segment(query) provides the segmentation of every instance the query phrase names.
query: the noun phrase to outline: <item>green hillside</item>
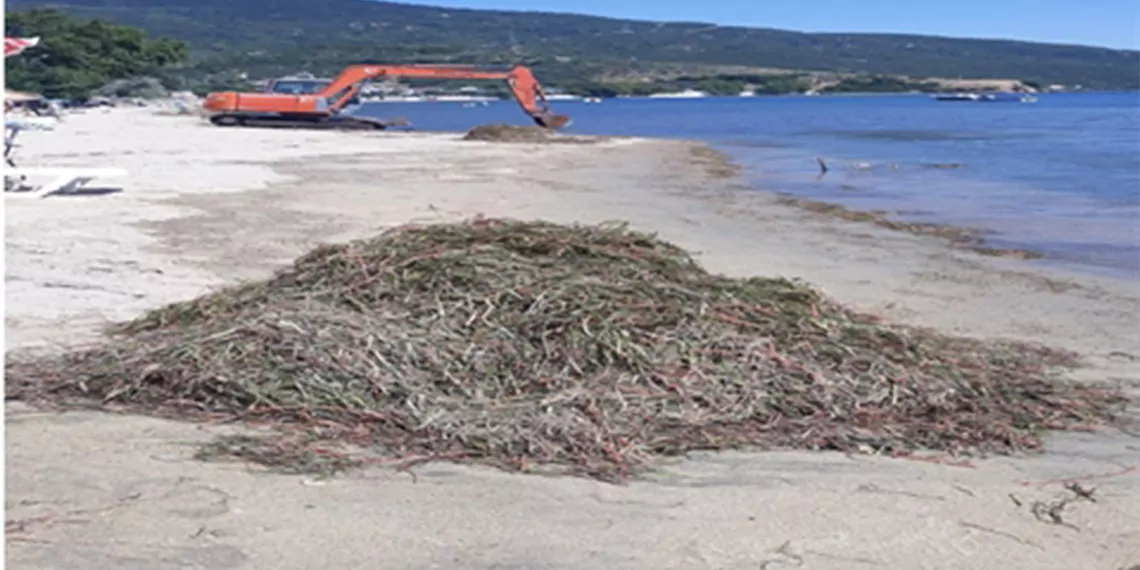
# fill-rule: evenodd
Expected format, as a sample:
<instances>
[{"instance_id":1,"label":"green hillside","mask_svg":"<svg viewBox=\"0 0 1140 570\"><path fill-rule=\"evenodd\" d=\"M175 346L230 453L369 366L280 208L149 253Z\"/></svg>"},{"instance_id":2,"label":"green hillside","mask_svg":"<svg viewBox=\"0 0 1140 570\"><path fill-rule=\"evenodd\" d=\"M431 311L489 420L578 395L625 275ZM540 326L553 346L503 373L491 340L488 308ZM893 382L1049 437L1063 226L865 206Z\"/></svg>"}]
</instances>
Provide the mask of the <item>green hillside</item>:
<instances>
[{"instance_id":1,"label":"green hillside","mask_svg":"<svg viewBox=\"0 0 1140 570\"><path fill-rule=\"evenodd\" d=\"M889 34L811 34L770 29L718 26L700 23L666 23L559 14L450 9L358 0L7 0L7 10L52 6L78 16L97 17L143 28L152 35L169 36L190 42L198 70L216 72L233 69L265 74L304 68L324 72L354 61L512 62L521 60L544 68L546 76L653 68L656 62L919 76L1020 79L1045 84L1081 85L1094 89L1140 89L1140 51L1079 46Z\"/></svg>"}]
</instances>

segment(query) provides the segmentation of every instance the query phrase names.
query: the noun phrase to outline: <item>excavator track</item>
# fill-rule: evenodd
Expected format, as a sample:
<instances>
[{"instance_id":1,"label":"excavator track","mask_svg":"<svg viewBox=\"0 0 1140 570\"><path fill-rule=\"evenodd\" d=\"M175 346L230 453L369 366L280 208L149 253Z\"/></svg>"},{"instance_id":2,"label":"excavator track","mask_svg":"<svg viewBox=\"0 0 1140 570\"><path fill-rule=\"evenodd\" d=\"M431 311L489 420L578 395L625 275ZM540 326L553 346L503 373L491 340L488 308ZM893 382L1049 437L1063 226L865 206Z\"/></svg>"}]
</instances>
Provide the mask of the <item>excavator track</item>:
<instances>
[{"instance_id":1,"label":"excavator track","mask_svg":"<svg viewBox=\"0 0 1140 570\"><path fill-rule=\"evenodd\" d=\"M392 127L407 127L411 124L405 119L382 119L341 115L321 116L301 115L232 113L224 113L212 116L209 120L213 125L232 127L282 128L305 129L344 130L382 130Z\"/></svg>"}]
</instances>

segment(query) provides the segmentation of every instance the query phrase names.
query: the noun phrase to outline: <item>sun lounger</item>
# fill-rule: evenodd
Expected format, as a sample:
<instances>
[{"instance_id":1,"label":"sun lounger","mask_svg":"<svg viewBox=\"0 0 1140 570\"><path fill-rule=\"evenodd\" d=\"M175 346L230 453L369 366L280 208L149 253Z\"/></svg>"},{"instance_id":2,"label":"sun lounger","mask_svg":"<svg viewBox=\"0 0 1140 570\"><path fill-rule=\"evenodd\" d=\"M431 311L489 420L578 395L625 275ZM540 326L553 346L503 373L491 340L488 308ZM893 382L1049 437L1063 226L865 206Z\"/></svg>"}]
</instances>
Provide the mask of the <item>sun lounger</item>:
<instances>
[{"instance_id":1,"label":"sun lounger","mask_svg":"<svg viewBox=\"0 0 1140 570\"><path fill-rule=\"evenodd\" d=\"M5 128L17 130L29 130L50 131L55 129L61 121L57 118L48 116L14 116L5 118Z\"/></svg>"},{"instance_id":2,"label":"sun lounger","mask_svg":"<svg viewBox=\"0 0 1140 570\"><path fill-rule=\"evenodd\" d=\"M33 187L27 193L41 198L55 194L70 193L76 192L91 181L97 178L110 178L126 176L127 170L119 168L50 167L26 168L6 169L5 177L18 177L23 180L35 176L52 177L49 183Z\"/></svg>"},{"instance_id":3,"label":"sun lounger","mask_svg":"<svg viewBox=\"0 0 1140 570\"><path fill-rule=\"evenodd\" d=\"M53 118L29 117L19 117L11 118L5 117L5 148L4 153L5 161L9 167L16 167L10 155L14 147L17 146L16 141L17 136L24 130L33 130L48 131L53 130L58 122L58 120Z\"/></svg>"}]
</instances>

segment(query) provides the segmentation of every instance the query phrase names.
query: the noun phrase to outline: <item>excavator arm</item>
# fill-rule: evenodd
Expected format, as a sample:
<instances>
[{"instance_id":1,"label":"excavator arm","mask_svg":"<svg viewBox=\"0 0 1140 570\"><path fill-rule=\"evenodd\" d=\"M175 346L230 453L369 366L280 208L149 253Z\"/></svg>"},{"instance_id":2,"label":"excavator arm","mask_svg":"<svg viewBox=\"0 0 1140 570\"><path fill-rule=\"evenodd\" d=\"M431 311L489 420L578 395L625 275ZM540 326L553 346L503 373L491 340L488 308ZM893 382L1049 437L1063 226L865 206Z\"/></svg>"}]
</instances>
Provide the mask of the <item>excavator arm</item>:
<instances>
[{"instance_id":1,"label":"excavator arm","mask_svg":"<svg viewBox=\"0 0 1140 570\"><path fill-rule=\"evenodd\" d=\"M329 112L339 112L362 88L366 81L384 77L424 78L439 79L506 80L513 95L522 108L538 125L549 128L560 128L570 122L568 117L552 114L543 89L529 68L519 65L508 71L493 71L481 70L472 66L446 66L416 65L401 66L379 65L354 65L347 68L318 95L327 98Z\"/></svg>"},{"instance_id":2,"label":"excavator arm","mask_svg":"<svg viewBox=\"0 0 1140 570\"><path fill-rule=\"evenodd\" d=\"M310 95L216 93L208 95L204 104L205 108L219 116L236 117L237 124L245 124L244 116L286 115L291 118L336 116L359 93L366 81L386 77L445 79L505 80L518 104L539 126L552 129L561 128L570 122L570 117L554 114L550 109L543 89L529 68L519 65L507 71L479 69L473 66L409 65L379 65L364 64L350 66L344 70L320 92ZM213 121L217 124L235 124L231 122Z\"/></svg>"}]
</instances>

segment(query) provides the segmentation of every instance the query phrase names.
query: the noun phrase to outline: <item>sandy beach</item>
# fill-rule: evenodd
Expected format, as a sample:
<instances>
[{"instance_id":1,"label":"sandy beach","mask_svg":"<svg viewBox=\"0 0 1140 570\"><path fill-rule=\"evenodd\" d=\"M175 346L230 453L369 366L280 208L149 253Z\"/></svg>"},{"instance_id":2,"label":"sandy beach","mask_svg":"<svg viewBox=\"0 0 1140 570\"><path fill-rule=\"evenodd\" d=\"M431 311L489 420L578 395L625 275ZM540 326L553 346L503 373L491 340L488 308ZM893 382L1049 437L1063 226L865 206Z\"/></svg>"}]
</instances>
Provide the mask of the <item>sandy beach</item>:
<instances>
[{"instance_id":1,"label":"sandy beach","mask_svg":"<svg viewBox=\"0 0 1140 570\"><path fill-rule=\"evenodd\" d=\"M576 478L510 474L487 468L430 463L410 473L375 468L330 479L266 474L245 465L194 461L194 446L222 428L95 412L45 413L19 403L7 403L7 564L28 569L305 569L314 568L485 569L942 569L1123 570L1140 564L1140 438L1123 433L1057 434L1043 455L983 459L959 466L844 454L793 452L698 454L622 486ZM693 142L622 139L583 145L505 144L463 141L458 134L317 132L215 128L196 118L157 116L151 109L72 114L53 132L22 132L16 159L21 166L86 165L125 167L130 175L107 183L107 192L77 196L6 196L6 350L56 350L97 339L102 326L236 281L265 277L319 243L365 237L398 223L460 220L477 214L561 222L623 220L694 251L709 270L731 274L803 278L844 303L895 321L983 338L1023 339L1078 351L1088 364L1076 377L1140 382L1140 288L1133 284L1049 271L1023 261L982 256L924 237L819 216L778 203L775 196L746 187L720 158ZM1060 524L1034 514L1034 505L1057 504L1072 481L1095 490L1095 500L1070 503Z\"/></svg>"}]
</instances>

